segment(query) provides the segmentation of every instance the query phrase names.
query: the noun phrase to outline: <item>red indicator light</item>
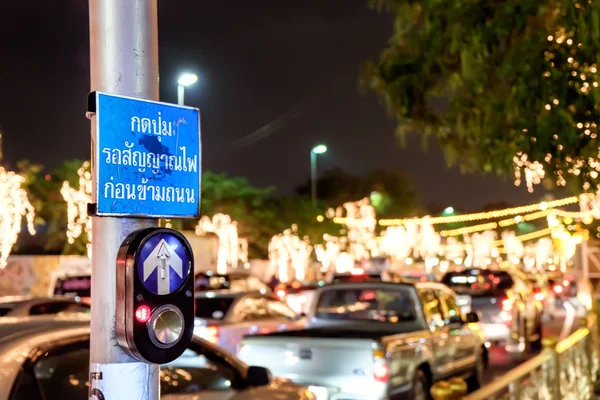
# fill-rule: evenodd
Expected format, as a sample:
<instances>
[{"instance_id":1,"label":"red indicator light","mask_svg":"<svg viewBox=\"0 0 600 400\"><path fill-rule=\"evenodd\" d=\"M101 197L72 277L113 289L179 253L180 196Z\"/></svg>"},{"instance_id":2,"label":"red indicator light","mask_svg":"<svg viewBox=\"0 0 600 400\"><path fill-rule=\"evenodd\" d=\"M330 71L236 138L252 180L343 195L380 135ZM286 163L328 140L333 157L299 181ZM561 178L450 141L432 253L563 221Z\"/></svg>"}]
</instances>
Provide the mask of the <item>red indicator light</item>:
<instances>
[{"instance_id":1,"label":"red indicator light","mask_svg":"<svg viewBox=\"0 0 600 400\"><path fill-rule=\"evenodd\" d=\"M151 312L150 308L146 305L142 305L137 308L135 312L135 317L137 321L141 323L145 323L149 320L151 316Z\"/></svg>"}]
</instances>

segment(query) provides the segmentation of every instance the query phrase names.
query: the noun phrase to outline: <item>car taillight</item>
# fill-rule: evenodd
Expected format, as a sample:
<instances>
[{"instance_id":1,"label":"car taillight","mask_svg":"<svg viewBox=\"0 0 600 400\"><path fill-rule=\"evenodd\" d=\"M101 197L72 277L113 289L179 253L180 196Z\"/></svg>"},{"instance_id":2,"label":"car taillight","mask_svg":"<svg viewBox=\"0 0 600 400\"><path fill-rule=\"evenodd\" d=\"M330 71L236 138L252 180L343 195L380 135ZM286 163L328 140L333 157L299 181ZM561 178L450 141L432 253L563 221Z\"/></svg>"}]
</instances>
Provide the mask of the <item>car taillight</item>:
<instances>
[{"instance_id":1,"label":"car taillight","mask_svg":"<svg viewBox=\"0 0 600 400\"><path fill-rule=\"evenodd\" d=\"M389 367L385 356L385 352L382 350L373 350L373 378L378 382L387 383L389 378Z\"/></svg>"},{"instance_id":2,"label":"car taillight","mask_svg":"<svg viewBox=\"0 0 600 400\"><path fill-rule=\"evenodd\" d=\"M502 310L508 312L510 312L512 309L513 304L511 300L509 299L505 299L503 300L502 301Z\"/></svg>"},{"instance_id":3,"label":"car taillight","mask_svg":"<svg viewBox=\"0 0 600 400\"><path fill-rule=\"evenodd\" d=\"M351 270L351 275L362 275L364 274L364 270L361 268L355 268Z\"/></svg>"},{"instance_id":4,"label":"car taillight","mask_svg":"<svg viewBox=\"0 0 600 400\"><path fill-rule=\"evenodd\" d=\"M219 327L217 326L207 326L202 328L201 327L199 334L197 335L201 337L204 339L213 344L217 344L219 339Z\"/></svg>"}]
</instances>

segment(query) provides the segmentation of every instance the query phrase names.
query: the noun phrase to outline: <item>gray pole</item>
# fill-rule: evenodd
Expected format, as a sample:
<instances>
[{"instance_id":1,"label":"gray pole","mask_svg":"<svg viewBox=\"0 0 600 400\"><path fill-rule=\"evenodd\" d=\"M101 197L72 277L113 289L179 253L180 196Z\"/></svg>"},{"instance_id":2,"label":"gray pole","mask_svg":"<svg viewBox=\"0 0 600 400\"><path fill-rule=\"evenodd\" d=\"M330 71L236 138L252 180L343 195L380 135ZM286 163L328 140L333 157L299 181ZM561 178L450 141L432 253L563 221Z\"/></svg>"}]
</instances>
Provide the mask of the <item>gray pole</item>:
<instances>
[{"instance_id":1,"label":"gray pole","mask_svg":"<svg viewBox=\"0 0 600 400\"><path fill-rule=\"evenodd\" d=\"M184 101L185 87L182 85L178 85L177 91L178 105L184 105Z\"/></svg>"},{"instance_id":2,"label":"gray pole","mask_svg":"<svg viewBox=\"0 0 600 400\"><path fill-rule=\"evenodd\" d=\"M311 192L312 204L313 208L316 207L317 195L317 154L313 151L311 149Z\"/></svg>"},{"instance_id":3,"label":"gray pole","mask_svg":"<svg viewBox=\"0 0 600 400\"><path fill-rule=\"evenodd\" d=\"M132 231L157 225L156 221L148 219L105 218L93 217L91 323L90 356L90 399L130 400L134 399L159 400L159 365L143 363L129 356L119 347L115 334L116 306L116 256L123 239ZM158 45L157 0L89 0L90 40L91 91L99 91L145 99L158 100ZM92 139L95 137L95 116L91 116ZM94 174L92 188L96 189L96 178Z\"/></svg>"}]
</instances>

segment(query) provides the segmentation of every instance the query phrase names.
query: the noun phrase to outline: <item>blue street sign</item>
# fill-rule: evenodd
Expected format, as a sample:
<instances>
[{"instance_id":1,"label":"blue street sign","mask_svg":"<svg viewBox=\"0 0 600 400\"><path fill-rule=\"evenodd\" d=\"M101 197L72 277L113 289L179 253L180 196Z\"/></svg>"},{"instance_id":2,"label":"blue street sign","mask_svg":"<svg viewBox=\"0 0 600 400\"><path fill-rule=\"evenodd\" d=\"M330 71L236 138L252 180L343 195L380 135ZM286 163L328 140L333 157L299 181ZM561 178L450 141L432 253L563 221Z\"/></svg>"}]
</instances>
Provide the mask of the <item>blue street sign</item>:
<instances>
[{"instance_id":1,"label":"blue street sign","mask_svg":"<svg viewBox=\"0 0 600 400\"><path fill-rule=\"evenodd\" d=\"M144 217L153 218L200 218L201 151L199 109L96 92L96 124L94 153L96 180L96 214L100 216Z\"/></svg>"},{"instance_id":2,"label":"blue street sign","mask_svg":"<svg viewBox=\"0 0 600 400\"><path fill-rule=\"evenodd\" d=\"M146 289L153 294L162 295L166 295L177 291L183 284L190 272L190 257L183 242L174 235L167 233L160 233L148 238L139 251L135 262L138 276Z\"/></svg>"}]
</instances>

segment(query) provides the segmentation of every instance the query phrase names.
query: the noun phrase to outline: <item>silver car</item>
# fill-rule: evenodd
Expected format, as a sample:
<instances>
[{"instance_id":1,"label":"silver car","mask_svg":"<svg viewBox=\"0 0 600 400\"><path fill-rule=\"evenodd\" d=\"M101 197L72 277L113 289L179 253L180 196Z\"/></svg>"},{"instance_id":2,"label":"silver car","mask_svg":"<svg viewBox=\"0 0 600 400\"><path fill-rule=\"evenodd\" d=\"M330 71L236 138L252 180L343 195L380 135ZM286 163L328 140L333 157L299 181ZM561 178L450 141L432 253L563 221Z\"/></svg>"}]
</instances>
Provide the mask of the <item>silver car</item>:
<instances>
[{"instance_id":1,"label":"silver car","mask_svg":"<svg viewBox=\"0 0 600 400\"><path fill-rule=\"evenodd\" d=\"M259 292L251 293L241 293L229 291L209 291L196 293L196 307L195 334L235 354L243 337L248 334L257 334L298 329L304 327L304 320L293 311L288 305L276 298L271 294L264 294Z\"/></svg>"},{"instance_id":2,"label":"silver car","mask_svg":"<svg viewBox=\"0 0 600 400\"><path fill-rule=\"evenodd\" d=\"M73 298L60 296L54 297L32 297L10 296L8 297L0 297L0 317L18 317L48 315L53 315L63 313L80 313L89 314L90 310L90 305L77 301Z\"/></svg>"},{"instance_id":3,"label":"silver car","mask_svg":"<svg viewBox=\"0 0 600 400\"><path fill-rule=\"evenodd\" d=\"M83 321L72 316L25 318L20 321L10 320L0 321L0 400L31 400L88 399L89 353L89 320ZM313 400L313 395L306 389L284 380L271 377L269 372L263 368L247 366L234 356L195 336L187 351L174 362L162 366L160 375L161 381L161 400L172 399L190 400L200 398L204 400L230 399L235 400L268 399L295 400Z\"/></svg>"}]
</instances>

